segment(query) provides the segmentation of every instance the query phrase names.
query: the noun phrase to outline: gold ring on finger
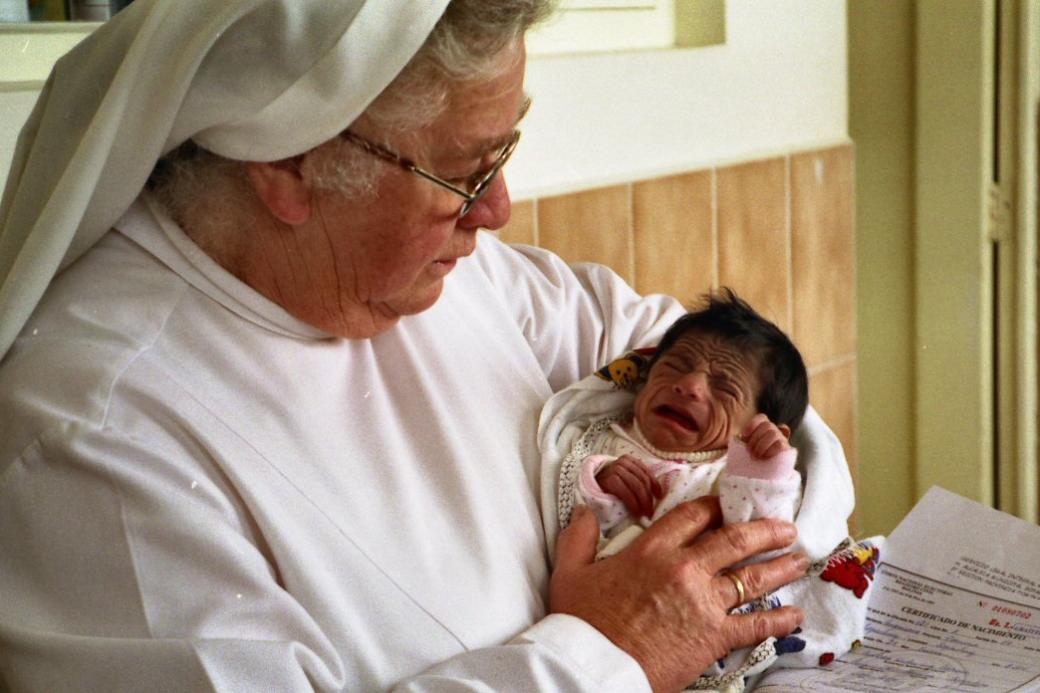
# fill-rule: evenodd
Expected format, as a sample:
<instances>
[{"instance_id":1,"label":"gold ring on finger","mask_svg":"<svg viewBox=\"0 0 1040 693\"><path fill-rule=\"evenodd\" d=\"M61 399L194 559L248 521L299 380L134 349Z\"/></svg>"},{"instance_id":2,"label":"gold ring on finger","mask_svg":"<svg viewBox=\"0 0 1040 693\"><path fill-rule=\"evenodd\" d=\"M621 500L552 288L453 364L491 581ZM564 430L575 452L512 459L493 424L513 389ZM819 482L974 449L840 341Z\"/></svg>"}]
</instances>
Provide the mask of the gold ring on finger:
<instances>
[{"instance_id":1,"label":"gold ring on finger","mask_svg":"<svg viewBox=\"0 0 1040 693\"><path fill-rule=\"evenodd\" d=\"M732 571L724 571L723 574L731 580L736 588L737 592L737 606L744 603L746 594L744 585L741 579Z\"/></svg>"}]
</instances>

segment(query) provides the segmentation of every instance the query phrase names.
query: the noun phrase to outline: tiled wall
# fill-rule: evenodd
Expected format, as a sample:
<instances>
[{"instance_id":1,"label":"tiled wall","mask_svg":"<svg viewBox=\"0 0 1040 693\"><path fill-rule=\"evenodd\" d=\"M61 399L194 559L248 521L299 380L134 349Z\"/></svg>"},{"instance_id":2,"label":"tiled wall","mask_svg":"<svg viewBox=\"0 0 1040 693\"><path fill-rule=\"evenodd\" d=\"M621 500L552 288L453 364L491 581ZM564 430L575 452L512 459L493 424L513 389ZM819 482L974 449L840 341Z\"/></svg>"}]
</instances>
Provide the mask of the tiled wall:
<instances>
[{"instance_id":1,"label":"tiled wall","mask_svg":"<svg viewBox=\"0 0 1040 693\"><path fill-rule=\"evenodd\" d=\"M853 150L851 144L589 191L515 203L511 222L499 234L504 240L542 246L570 261L597 261L611 266L641 293L665 292L690 303L709 289L727 285L788 333L802 352L810 373L810 401L842 441L855 478L856 345L853 180Z\"/></svg>"}]
</instances>

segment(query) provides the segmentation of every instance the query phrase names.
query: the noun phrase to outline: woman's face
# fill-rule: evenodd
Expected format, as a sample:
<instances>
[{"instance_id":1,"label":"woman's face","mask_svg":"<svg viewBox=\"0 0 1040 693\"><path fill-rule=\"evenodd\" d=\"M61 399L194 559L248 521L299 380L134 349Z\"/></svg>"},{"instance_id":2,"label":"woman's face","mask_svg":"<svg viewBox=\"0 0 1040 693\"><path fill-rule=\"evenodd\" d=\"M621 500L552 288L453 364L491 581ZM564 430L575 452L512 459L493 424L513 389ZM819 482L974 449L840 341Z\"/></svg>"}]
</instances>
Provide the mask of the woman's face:
<instances>
[{"instance_id":1,"label":"woman's face","mask_svg":"<svg viewBox=\"0 0 1040 693\"><path fill-rule=\"evenodd\" d=\"M382 167L374 191L348 197L336 191L314 190L308 222L292 227L292 233L273 249L281 266L290 265L273 299L300 319L330 333L349 338L367 338L390 328L401 316L418 313L432 306L441 294L444 281L459 261L474 252L479 228L498 229L509 220L510 202L504 176L500 173L484 197L463 217L457 217L464 198L395 165L374 157L373 165ZM526 102L523 91L524 57L522 47L503 56L507 68L490 81L464 84L454 90L443 113L430 125L413 134L388 136L363 118L350 127L354 133L371 140L385 142L400 155L415 160L419 166L451 182L461 181L480 171L487 170L514 130Z\"/></svg>"},{"instance_id":2,"label":"woman's face","mask_svg":"<svg viewBox=\"0 0 1040 693\"><path fill-rule=\"evenodd\" d=\"M725 448L732 436L740 434L756 413L756 402L760 387L751 359L717 337L689 331L680 337L655 363L648 375L647 381L636 396L634 408L635 419L648 442L658 449L674 452L694 452Z\"/></svg>"}]
</instances>

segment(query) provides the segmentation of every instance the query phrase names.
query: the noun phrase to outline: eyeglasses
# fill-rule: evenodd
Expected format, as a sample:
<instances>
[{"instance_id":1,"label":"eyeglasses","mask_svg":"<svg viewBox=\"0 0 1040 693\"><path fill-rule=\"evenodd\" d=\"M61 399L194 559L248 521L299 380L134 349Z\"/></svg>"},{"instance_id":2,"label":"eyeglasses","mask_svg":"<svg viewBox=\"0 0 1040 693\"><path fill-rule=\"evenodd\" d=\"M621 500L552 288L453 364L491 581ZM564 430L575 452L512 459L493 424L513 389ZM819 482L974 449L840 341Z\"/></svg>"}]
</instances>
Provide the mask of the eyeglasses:
<instances>
[{"instance_id":1,"label":"eyeglasses","mask_svg":"<svg viewBox=\"0 0 1040 693\"><path fill-rule=\"evenodd\" d=\"M472 208L489 190L496 176L515 150L520 137L520 130L514 130L510 140L499 153L490 168L486 171L475 174L471 179L471 191L459 187L418 166L414 162L348 130L343 130L340 135L345 139L359 146L371 154L395 164L408 171L418 175L460 196L465 200L458 214L459 218L465 216Z\"/></svg>"}]
</instances>

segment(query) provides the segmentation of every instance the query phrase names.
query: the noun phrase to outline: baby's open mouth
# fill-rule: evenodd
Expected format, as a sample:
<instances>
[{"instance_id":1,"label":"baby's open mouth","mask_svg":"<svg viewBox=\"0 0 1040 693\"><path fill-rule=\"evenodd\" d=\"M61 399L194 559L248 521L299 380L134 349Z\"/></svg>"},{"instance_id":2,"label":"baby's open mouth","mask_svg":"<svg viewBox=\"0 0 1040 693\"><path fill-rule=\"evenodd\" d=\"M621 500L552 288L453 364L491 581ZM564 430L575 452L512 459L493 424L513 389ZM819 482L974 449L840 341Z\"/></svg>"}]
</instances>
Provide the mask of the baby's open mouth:
<instances>
[{"instance_id":1,"label":"baby's open mouth","mask_svg":"<svg viewBox=\"0 0 1040 693\"><path fill-rule=\"evenodd\" d=\"M699 432L699 427L696 421L684 412L666 405L655 408L654 413L661 417L674 422L684 428L694 432Z\"/></svg>"}]
</instances>

